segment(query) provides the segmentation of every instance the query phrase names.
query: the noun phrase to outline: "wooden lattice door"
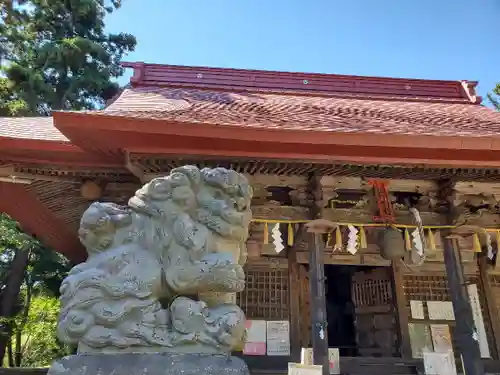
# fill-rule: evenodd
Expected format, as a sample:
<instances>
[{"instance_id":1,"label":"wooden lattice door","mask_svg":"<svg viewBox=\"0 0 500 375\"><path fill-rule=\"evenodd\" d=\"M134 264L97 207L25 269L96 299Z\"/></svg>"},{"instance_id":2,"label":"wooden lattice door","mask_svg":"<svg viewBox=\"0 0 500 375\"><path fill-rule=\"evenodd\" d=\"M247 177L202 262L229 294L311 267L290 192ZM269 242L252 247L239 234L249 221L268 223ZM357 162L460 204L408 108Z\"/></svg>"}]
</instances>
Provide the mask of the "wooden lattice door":
<instances>
[{"instance_id":1,"label":"wooden lattice door","mask_svg":"<svg viewBox=\"0 0 500 375\"><path fill-rule=\"evenodd\" d=\"M381 267L374 269L369 269L355 272L353 276L352 285L352 297L355 309L355 318L356 340L358 351L360 356L374 357L389 357L398 355L397 345L398 345L396 311L395 303L393 295L391 275L389 267Z\"/></svg>"}]
</instances>

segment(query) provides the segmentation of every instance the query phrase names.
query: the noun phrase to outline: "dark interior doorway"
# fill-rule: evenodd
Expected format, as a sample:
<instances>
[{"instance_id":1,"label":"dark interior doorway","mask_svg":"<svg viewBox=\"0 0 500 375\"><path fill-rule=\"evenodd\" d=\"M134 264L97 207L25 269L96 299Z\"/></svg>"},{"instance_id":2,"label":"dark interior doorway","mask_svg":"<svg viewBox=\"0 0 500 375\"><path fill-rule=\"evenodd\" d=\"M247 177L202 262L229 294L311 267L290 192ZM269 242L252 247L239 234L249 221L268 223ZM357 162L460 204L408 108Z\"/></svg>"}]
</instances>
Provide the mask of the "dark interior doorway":
<instances>
[{"instance_id":1,"label":"dark interior doorway","mask_svg":"<svg viewBox=\"0 0 500 375\"><path fill-rule=\"evenodd\" d=\"M325 265L325 282L326 304L328 327L328 345L332 348L339 348L339 352L340 356L357 356L356 336L355 325L355 310L352 295L352 278L354 273L358 267L346 265Z\"/></svg>"},{"instance_id":2,"label":"dark interior doorway","mask_svg":"<svg viewBox=\"0 0 500 375\"><path fill-rule=\"evenodd\" d=\"M340 356L351 356L390 357L398 353L398 337L396 323L397 311L392 290L392 273L390 267L382 267L343 265L325 265L325 282L326 304L328 324L328 343L330 348L339 348Z\"/></svg>"}]
</instances>

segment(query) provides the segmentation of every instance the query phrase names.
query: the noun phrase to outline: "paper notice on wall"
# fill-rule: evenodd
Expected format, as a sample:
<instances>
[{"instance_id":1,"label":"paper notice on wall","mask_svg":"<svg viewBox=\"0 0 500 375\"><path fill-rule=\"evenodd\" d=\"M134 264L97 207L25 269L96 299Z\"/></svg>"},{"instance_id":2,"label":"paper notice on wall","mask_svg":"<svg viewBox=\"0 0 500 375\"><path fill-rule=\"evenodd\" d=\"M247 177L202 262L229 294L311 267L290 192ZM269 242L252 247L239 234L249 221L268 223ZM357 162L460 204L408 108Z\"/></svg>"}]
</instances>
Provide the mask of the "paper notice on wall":
<instances>
[{"instance_id":1,"label":"paper notice on wall","mask_svg":"<svg viewBox=\"0 0 500 375\"><path fill-rule=\"evenodd\" d=\"M339 349L337 348L329 348L328 350L329 364L330 374L340 374L340 362Z\"/></svg>"},{"instance_id":2,"label":"paper notice on wall","mask_svg":"<svg viewBox=\"0 0 500 375\"><path fill-rule=\"evenodd\" d=\"M455 320L453 305L451 301L427 301L427 304L429 319L434 320L448 320L452 321Z\"/></svg>"},{"instance_id":3,"label":"paper notice on wall","mask_svg":"<svg viewBox=\"0 0 500 375\"><path fill-rule=\"evenodd\" d=\"M444 324L436 324L430 326L431 330L432 341L433 343L435 353L436 352L442 353L446 353L450 351L453 351L452 342L449 326Z\"/></svg>"},{"instance_id":4,"label":"paper notice on wall","mask_svg":"<svg viewBox=\"0 0 500 375\"><path fill-rule=\"evenodd\" d=\"M428 325L424 323L408 323L409 330L410 340L413 358L422 358L424 352L433 352L433 347L430 329Z\"/></svg>"},{"instance_id":5,"label":"paper notice on wall","mask_svg":"<svg viewBox=\"0 0 500 375\"><path fill-rule=\"evenodd\" d=\"M410 301L410 305L411 315L413 319L423 319L425 318L424 311L424 306L423 301L411 300Z\"/></svg>"},{"instance_id":6,"label":"paper notice on wall","mask_svg":"<svg viewBox=\"0 0 500 375\"><path fill-rule=\"evenodd\" d=\"M457 371L454 356L452 350L444 353L426 352L423 354L425 375L457 375Z\"/></svg>"},{"instance_id":7,"label":"paper notice on wall","mask_svg":"<svg viewBox=\"0 0 500 375\"><path fill-rule=\"evenodd\" d=\"M480 353L482 358L490 358L491 356L489 348L485 326L480 303L478 289L476 284L472 284L467 286L468 293L473 316L474 324L476 328L477 332L477 338L479 345Z\"/></svg>"},{"instance_id":8,"label":"paper notice on wall","mask_svg":"<svg viewBox=\"0 0 500 375\"><path fill-rule=\"evenodd\" d=\"M272 356L290 356L290 346L289 325L289 321L267 321L267 355Z\"/></svg>"},{"instance_id":9,"label":"paper notice on wall","mask_svg":"<svg viewBox=\"0 0 500 375\"><path fill-rule=\"evenodd\" d=\"M301 351L301 364L306 365L312 365L313 363L313 349L311 348L302 348Z\"/></svg>"},{"instance_id":10,"label":"paper notice on wall","mask_svg":"<svg viewBox=\"0 0 500 375\"><path fill-rule=\"evenodd\" d=\"M266 355L266 333L267 325L265 320L247 320L245 324L246 326L247 337L243 351L243 354L248 355Z\"/></svg>"},{"instance_id":11,"label":"paper notice on wall","mask_svg":"<svg viewBox=\"0 0 500 375\"><path fill-rule=\"evenodd\" d=\"M290 363L289 361L288 366L288 375L322 375L322 366L320 365L309 365L294 363Z\"/></svg>"},{"instance_id":12,"label":"paper notice on wall","mask_svg":"<svg viewBox=\"0 0 500 375\"><path fill-rule=\"evenodd\" d=\"M328 348L329 366L329 373L333 375L336 374L340 374L340 363L339 348ZM301 364L308 365L313 365L313 348L302 348L301 353Z\"/></svg>"}]
</instances>

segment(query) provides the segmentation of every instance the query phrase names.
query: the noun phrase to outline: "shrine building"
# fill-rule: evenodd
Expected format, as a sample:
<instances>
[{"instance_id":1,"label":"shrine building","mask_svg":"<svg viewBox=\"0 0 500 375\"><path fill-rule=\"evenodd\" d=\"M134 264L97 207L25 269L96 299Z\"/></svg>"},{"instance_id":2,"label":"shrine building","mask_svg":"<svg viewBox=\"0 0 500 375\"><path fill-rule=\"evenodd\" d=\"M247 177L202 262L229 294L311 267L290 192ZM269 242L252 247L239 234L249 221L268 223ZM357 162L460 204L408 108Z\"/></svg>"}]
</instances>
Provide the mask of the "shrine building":
<instances>
[{"instance_id":1,"label":"shrine building","mask_svg":"<svg viewBox=\"0 0 500 375\"><path fill-rule=\"evenodd\" d=\"M475 91L476 82L363 77L338 75L260 71L127 63L133 74L128 86L102 110L54 112L52 117L0 118L0 210L15 218L24 230L76 263L86 260L86 253L77 236L80 217L89 204L98 200L124 204L142 184L183 164L230 167L246 175L254 189L253 216L248 243L247 287L237 298L248 318L253 342L242 352L252 371L285 372L288 361L299 362L304 349L313 347L316 310L327 313L323 343L339 351L341 369L371 368L370 374L413 373L421 364L423 351L453 350L459 364L474 357L486 368L500 359L500 262L497 257L500 235L500 114L483 106ZM336 228L321 236L320 257L312 264L310 235L303 226L318 217L334 223ZM464 336L474 326L475 345Z\"/></svg>"}]
</instances>

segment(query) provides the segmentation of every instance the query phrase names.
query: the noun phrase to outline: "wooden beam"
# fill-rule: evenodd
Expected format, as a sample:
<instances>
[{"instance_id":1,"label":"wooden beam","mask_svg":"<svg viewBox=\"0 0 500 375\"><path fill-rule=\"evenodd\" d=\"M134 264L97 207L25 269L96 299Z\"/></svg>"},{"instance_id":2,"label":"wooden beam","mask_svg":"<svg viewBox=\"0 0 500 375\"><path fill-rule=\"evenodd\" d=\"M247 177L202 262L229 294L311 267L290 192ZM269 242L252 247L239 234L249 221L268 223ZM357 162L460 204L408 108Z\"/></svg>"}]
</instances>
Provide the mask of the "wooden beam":
<instances>
[{"instance_id":1,"label":"wooden beam","mask_svg":"<svg viewBox=\"0 0 500 375\"><path fill-rule=\"evenodd\" d=\"M465 280L461 263L457 238L449 238L450 230L443 230L441 234L444 247L444 258L447 275L448 285L452 300L456 323L456 327L455 331L457 336L458 348L463 357L464 372L468 375L484 375L484 366L481 361L478 342L475 338L477 335L472 312L465 284Z\"/></svg>"},{"instance_id":2,"label":"wooden beam","mask_svg":"<svg viewBox=\"0 0 500 375\"><path fill-rule=\"evenodd\" d=\"M397 312L397 320L399 328L399 337L401 357L410 359L412 358L412 354L409 330L408 324L409 320L409 315L406 296L404 292L404 275L401 262L396 262L392 261L393 285L393 294L396 302Z\"/></svg>"},{"instance_id":3,"label":"wooden beam","mask_svg":"<svg viewBox=\"0 0 500 375\"><path fill-rule=\"evenodd\" d=\"M131 159L130 154L128 151L125 154L125 166L129 172L133 174L136 177L143 183L144 183L150 180L146 180L145 175L143 169L134 164Z\"/></svg>"},{"instance_id":4,"label":"wooden beam","mask_svg":"<svg viewBox=\"0 0 500 375\"><path fill-rule=\"evenodd\" d=\"M322 365L323 375L329 375L328 344L326 304L324 266L323 260L324 244L320 233L311 232L308 236L308 246L310 254L310 261L309 261L311 304L310 303L311 312L313 363L317 365ZM312 219L319 219L323 205L321 184L319 176L312 173L309 177L308 189L310 201L310 213Z\"/></svg>"},{"instance_id":5,"label":"wooden beam","mask_svg":"<svg viewBox=\"0 0 500 375\"><path fill-rule=\"evenodd\" d=\"M494 296L489 278L488 271L487 256L481 256L478 261L479 265L479 269L481 285L482 289L484 292L484 299L486 306L486 310L488 317L488 321L490 322L495 346L495 350L496 358L500 358L500 325L499 312L496 305Z\"/></svg>"}]
</instances>

